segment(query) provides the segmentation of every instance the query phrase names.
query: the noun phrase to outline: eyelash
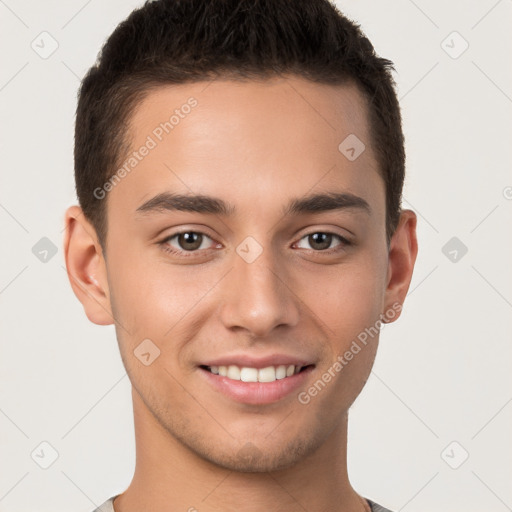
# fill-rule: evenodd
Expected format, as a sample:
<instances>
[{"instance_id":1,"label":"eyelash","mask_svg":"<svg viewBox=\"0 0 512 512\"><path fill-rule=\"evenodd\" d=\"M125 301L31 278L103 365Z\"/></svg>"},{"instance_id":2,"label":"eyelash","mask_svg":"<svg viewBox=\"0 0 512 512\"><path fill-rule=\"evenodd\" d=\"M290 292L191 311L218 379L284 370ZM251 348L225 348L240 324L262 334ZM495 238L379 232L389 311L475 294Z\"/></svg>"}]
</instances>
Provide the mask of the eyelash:
<instances>
[{"instance_id":1,"label":"eyelash","mask_svg":"<svg viewBox=\"0 0 512 512\"><path fill-rule=\"evenodd\" d=\"M180 250L171 247L167 244L172 240L182 234L191 233L203 235L213 241L213 239L203 232L190 230L182 230L184 231L177 232L167 237L158 243L165 252L185 258L194 257L200 252L208 249L201 250L197 249L192 251ZM320 250L308 249L312 252L322 254L331 254L344 248L352 245L352 242L346 238L336 233L328 231L313 231L302 236L299 240L299 242L305 238L318 233L329 235L337 238L340 242L337 246L328 249Z\"/></svg>"}]
</instances>

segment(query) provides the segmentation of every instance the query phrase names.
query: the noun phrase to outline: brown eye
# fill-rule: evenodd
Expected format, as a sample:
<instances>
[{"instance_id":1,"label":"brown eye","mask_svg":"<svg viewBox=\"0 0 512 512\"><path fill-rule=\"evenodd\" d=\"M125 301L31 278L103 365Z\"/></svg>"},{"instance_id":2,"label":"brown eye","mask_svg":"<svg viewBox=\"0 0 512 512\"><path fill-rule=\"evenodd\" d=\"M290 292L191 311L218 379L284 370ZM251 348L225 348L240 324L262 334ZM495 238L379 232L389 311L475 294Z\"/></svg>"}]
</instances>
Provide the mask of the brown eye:
<instances>
[{"instance_id":1,"label":"brown eye","mask_svg":"<svg viewBox=\"0 0 512 512\"><path fill-rule=\"evenodd\" d=\"M332 235L328 233L315 233L308 236L308 241L311 247L315 249L322 250L328 249L330 247L332 240Z\"/></svg>"},{"instance_id":2,"label":"brown eye","mask_svg":"<svg viewBox=\"0 0 512 512\"><path fill-rule=\"evenodd\" d=\"M194 232L187 232L181 233L177 236L178 243L181 249L189 251L190 250L196 250L201 246L203 237L202 234Z\"/></svg>"},{"instance_id":3,"label":"brown eye","mask_svg":"<svg viewBox=\"0 0 512 512\"><path fill-rule=\"evenodd\" d=\"M339 248L350 245L350 242L346 239L338 234L325 232L315 232L305 236L299 241L297 245L299 248L310 249L317 251L322 251L340 246ZM337 240L336 244L332 245L335 240Z\"/></svg>"},{"instance_id":4,"label":"brown eye","mask_svg":"<svg viewBox=\"0 0 512 512\"><path fill-rule=\"evenodd\" d=\"M189 252L194 252L200 249L206 249L212 246L213 240L208 236L199 232L185 231L183 232L174 234L162 241L162 244L168 248L172 252L178 253Z\"/></svg>"}]
</instances>

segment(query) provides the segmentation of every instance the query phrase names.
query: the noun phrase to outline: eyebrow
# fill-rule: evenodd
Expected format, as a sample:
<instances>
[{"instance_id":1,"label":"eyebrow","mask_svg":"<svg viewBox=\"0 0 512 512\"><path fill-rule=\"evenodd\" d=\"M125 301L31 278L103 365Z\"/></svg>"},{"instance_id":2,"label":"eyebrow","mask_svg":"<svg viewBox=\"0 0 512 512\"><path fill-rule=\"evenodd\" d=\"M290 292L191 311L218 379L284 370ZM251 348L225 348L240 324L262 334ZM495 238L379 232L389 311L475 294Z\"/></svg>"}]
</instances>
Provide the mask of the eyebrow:
<instances>
[{"instance_id":1,"label":"eyebrow","mask_svg":"<svg viewBox=\"0 0 512 512\"><path fill-rule=\"evenodd\" d=\"M353 209L363 211L369 215L371 214L371 210L370 206L366 200L358 196L351 193L330 193L315 194L301 198L293 199L285 209L283 214L288 215L306 213L313 213L334 210Z\"/></svg>"},{"instance_id":2,"label":"eyebrow","mask_svg":"<svg viewBox=\"0 0 512 512\"><path fill-rule=\"evenodd\" d=\"M167 192L163 192L150 199L137 208L136 212L146 213L151 212L176 211L181 211L214 214L228 216L235 212L235 207L220 199L204 195L191 195L175 194Z\"/></svg>"},{"instance_id":3,"label":"eyebrow","mask_svg":"<svg viewBox=\"0 0 512 512\"><path fill-rule=\"evenodd\" d=\"M236 212L235 206L221 199L205 195L188 195L163 192L145 202L137 208L136 212L143 214L154 212L177 211L193 212L229 216ZM312 213L319 213L324 211L352 209L362 211L370 215L371 209L367 201L360 197L351 193L331 193L312 194L305 197L292 199L284 209L283 213L285 216Z\"/></svg>"}]
</instances>

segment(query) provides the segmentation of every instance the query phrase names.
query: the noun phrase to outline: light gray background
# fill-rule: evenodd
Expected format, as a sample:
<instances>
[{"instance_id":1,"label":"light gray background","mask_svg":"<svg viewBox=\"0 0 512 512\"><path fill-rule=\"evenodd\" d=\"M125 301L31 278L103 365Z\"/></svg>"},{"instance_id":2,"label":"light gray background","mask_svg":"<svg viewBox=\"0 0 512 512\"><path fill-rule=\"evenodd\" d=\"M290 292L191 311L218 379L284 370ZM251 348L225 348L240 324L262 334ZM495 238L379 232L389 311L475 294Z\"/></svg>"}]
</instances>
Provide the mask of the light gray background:
<instances>
[{"instance_id":1,"label":"light gray background","mask_svg":"<svg viewBox=\"0 0 512 512\"><path fill-rule=\"evenodd\" d=\"M417 211L420 251L410 291L401 320L384 328L373 374L350 412L349 441L349 474L355 490L397 511L512 511L512 461L511 310L512 126L511 0L452 1L400 0L391 1L338 1L341 10L360 23L380 54L394 61L403 112L408 158L404 205ZM63 211L75 202L72 159L74 114L78 81L92 64L105 38L139 1L28 1L0 0L2 63L0 70L1 159L0 220L2 231L2 262L0 273L2 355L0 359L0 512L88 511L128 485L134 468L134 443L130 385L119 356L113 328L90 324L68 283L62 252ZM59 249L44 263L31 250L45 236ZM45 60L31 48L32 41L40 53L51 49L52 40L42 32L47 31L59 44L55 52ZM40 442L47 441L59 454L48 470L37 465L51 462L51 449ZM453 236L459 246L442 249ZM456 59L466 40L470 47ZM469 250L462 257L460 242Z\"/></svg>"}]
</instances>

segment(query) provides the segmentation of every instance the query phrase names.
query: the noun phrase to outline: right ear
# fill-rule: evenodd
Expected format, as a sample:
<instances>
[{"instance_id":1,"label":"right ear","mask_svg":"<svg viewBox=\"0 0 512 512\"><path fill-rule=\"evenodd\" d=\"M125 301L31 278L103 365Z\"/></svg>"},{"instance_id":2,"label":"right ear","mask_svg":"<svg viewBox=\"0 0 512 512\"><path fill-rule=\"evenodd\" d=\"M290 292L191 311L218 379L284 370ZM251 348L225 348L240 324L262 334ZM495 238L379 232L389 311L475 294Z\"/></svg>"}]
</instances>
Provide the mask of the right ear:
<instances>
[{"instance_id":1,"label":"right ear","mask_svg":"<svg viewBox=\"0 0 512 512\"><path fill-rule=\"evenodd\" d=\"M88 319L92 322L99 325L109 325L114 323L110 301L105 260L102 249L93 226L85 217L82 210L79 206L75 205L68 208L65 213L65 232L63 244L67 274L72 288L76 296L83 306Z\"/></svg>"}]
</instances>

